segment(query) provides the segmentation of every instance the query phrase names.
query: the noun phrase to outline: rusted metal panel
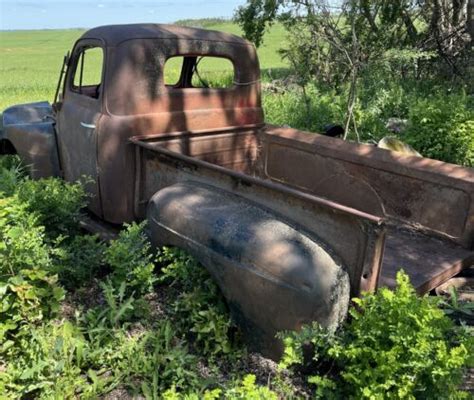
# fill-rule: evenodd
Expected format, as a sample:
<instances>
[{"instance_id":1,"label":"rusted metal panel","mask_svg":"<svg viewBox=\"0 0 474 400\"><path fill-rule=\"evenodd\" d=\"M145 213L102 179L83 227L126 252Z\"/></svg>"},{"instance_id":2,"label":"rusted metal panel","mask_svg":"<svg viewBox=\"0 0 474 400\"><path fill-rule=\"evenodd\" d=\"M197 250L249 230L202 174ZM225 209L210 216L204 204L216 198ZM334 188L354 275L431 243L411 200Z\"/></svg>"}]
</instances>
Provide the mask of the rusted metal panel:
<instances>
[{"instance_id":1,"label":"rusted metal panel","mask_svg":"<svg viewBox=\"0 0 474 400\"><path fill-rule=\"evenodd\" d=\"M144 207L156 191L171 185L190 180L213 186L247 199L281 216L318 237L342 260L342 264L346 266L351 282L351 295L358 295L361 290L375 289L379 271L384 238L382 219L291 188L259 177L259 160L252 161L253 170L245 174L195 157L192 151L201 152L199 144L206 143L199 135L183 134L180 140L187 145L180 146L184 153L170 151L166 146L166 140L144 142L137 139L132 140L142 148L137 156L140 186L137 190L136 201L141 205L138 217L144 217ZM211 134L215 148L225 149L231 135L241 138L245 134L253 138L247 139L247 143L253 143L258 148L258 130L248 132ZM215 157L219 150L215 150L211 158L223 161L221 157ZM252 155L256 152L248 150L244 151ZM171 141L176 143L176 137Z\"/></svg>"},{"instance_id":2,"label":"rusted metal panel","mask_svg":"<svg viewBox=\"0 0 474 400\"><path fill-rule=\"evenodd\" d=\"M420 294L427 293L458 273L464 268L474 264L474 253L455 244L414 231L397 228L390 228L387 233L382 271L379 286L396 287L396 274L401 268L410 276L411 282Z\"/></svg>"},{"instance_id":3,"label":"rusted metal panel","mask_svg":"<svg viewBox=\"0 0 474 400\"><path fill-rule=\"evenodd\" d=\"M253 345L262 352L278 357L279 342L274 335L281 330L297 329L313 320L318 320L322 325L335 329L346 315L349 302L349 277L337 258L330 254L328 249L315 237L301 229L297 229L276 214L234 193L193 181L187 181L174 184L158 191L150 201L147 215L154 245L176 245L189 251L209 270L219 285L231 308Z\"/></svg>"},{"instance_id":4,"label":"rusted metal panel","mask_svg":"<svg viewBox=\"0 0 474 400\"><path fill-rule=\"evenodd\" d=\"M91 195L88 208L99 217L103 216L100 192L100 178L98 172L98 150L97 143L100 132L100 120L103 113L103 86L99 87L97 98L88 96L73 90L73 83L75 66L78 62L81 51L92 46L103 48L103 40L81 39L76 44L72 52L70 65L66 73L64 84L63 100L57 114L57 127L60 156L63 170L64 179L71 182L81 180L85 182L86 189Z\"/></svg>"},{"instance_id":5,"label":"rusted metal panel","mask_svg":"<svg viewBox=\"0 0 474 400\"><path fill-rule=\"evenodd\" d=\"M386 217L396 225L407 225L451 240L467 248L472 248L474 231L474 170L425 158L406 156L371 146L352 143L333 138L329 138L290 129L269 127L264 140L269 148L265 167L269 178L291 185L295 184L299 188L373 214ZM286 153L293 168L284 168L288 163L285 158ZM301 159L301 163L297 163L296 159Z\"/></svg>"},{"instance_id":6,"label":"rusted metal panel","mask_svg":"<svg viewBox=\"0 0 474 400\"><path fill-rule=\"evenodd\" d=\"M14 106L7 109L3 112L3 130L0 134L0 141L5 140L9 142L20 157L22 161L29 169L30 174L34 178L41 178L60 175L60 171L54 125L53 112L50 104L46 102L41 102Z\"/></svg>"},{"instance_id":7,"label":"rusted metal panel","mask_svg":"<svg viewBox=\"0 0 474 400\"><path fill-rule=\"evenodd\" d=\"M126 41L145 38L154 39L175 39L205 41L214 41L246 46L250 43L238 36L219 31L164 24L142 24L129 24L111 25L96 27L89 30L83 34L82 38L88 38L92 39L97 38L103 39L107 46L114 47Z\"/></svg>"}]
</instances>

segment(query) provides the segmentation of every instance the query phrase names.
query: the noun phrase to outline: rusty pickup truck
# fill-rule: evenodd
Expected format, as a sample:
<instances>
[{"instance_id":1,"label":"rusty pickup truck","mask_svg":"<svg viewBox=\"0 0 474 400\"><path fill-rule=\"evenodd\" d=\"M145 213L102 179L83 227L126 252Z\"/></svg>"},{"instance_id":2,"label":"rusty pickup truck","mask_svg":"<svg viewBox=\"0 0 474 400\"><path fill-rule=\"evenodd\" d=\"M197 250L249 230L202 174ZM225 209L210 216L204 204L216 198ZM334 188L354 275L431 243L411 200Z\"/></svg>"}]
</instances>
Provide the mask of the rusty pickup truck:
<instances>
[{"instance_id":1,"label":"rusty pickup truck","mask_svg":"<svg viewBox=\"0 0 474 400\"><path fill-rule=\"evenodd\" d=\"M265 124L261 101L260 69L255 47L238 36L214 31L155 24L100 26L84 33L65 60L54 101L13 106L4 111L0 142L3 153L17 153L29 167L32 177L58 176L72 182L89 175L90 213L103 223L116 224L147 219L151 238L155 245L175 245L187 250L208 269L221 288L235 319L240 323L250 343L264 353L277 357L281 348L274 333L295 328L315 319L325 326L335 326L345 317L351 296L395 284L395 273L403 267L420 293L427 293L473 263L474 219L474 170L421 157L408 156L371 146L307 132ZM227 61L232 74L219 85L208 83L200 68L209 60ZM179 67L179 77L166 76L168 62Z\"/></svg>"}]
</instances>

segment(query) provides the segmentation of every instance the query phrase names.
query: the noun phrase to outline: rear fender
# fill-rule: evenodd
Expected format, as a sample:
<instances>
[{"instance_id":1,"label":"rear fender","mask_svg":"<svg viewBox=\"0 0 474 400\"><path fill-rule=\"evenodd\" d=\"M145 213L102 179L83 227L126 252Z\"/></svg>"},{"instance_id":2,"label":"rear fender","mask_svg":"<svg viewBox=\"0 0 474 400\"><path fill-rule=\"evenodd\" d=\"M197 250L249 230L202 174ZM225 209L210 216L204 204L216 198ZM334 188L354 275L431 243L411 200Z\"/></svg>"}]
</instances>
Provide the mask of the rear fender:
<instances>
[{"instance_id":1,"label":"rear fender","mask_svg":"<svg viewBox=\"0 0 474 400\"><path fill-rule=\"evenodd\" d=\"M200 261L216 280L229 304L233 316L243 329L250 346L274 358L279 358L282 350L281 342L274 337L276 333L283 330L297 330L304 324L314 320L334 330L346 315L350 296L349 276L335 254L316 237L305 234L278 215L237 195L209 186L193 182L184 182L167 187L157 192L152 198L148 207L148 218L153 245L173 245L185 249Z\"/></svg>"},{"instance_id":2,"label":"rear fender","mask_svg":"<svg viewBox=\"0 0 474 400\"><path fill-rule=\"evenodd\" d=\"M60 175L60 170L52 107L48 102L40 102L21 105L17 105L6 109L3 113L3 129L0 135L0 140L7 144L11 148L5 147L12 153L11 145L25 165L29 166L31 177L38 178Z\"/></svg>"}]
</instances>

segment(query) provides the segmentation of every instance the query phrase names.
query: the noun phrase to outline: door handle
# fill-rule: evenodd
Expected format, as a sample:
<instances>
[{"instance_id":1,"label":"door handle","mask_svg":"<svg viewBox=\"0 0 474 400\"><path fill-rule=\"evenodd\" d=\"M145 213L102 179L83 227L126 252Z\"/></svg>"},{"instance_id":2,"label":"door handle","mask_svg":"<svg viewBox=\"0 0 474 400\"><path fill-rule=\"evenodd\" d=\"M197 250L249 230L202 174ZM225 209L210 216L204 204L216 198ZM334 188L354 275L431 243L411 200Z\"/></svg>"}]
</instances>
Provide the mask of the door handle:
<instances>
[{"instance_id":1,"label":"door handle","mask_svg":"<svg viewBox=\"0 0 474 400\"><path fill-rule=\"evenodd\" d=\"M85 128L90 129L95 129L96 127L96 125L94 124L89 124L82 122L80 122L80 125Z\"/></svg>"}]
</instances>

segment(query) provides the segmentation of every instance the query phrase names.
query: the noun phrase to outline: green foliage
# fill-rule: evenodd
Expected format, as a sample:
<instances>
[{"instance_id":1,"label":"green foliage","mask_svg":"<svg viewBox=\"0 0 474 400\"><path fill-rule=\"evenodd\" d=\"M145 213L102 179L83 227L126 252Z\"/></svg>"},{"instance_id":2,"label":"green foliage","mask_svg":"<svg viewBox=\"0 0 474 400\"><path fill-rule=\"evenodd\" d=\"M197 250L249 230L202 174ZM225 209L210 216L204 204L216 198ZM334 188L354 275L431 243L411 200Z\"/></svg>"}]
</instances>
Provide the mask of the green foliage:
<instances>
[{"instance_id":1,"label":"green foliage","mask_svg":"<svg viewBox=\"0 0 474 400\"><path fill-rule=\"evenodd\" d=\"M126 290L127 286L126 282L122 282L119 287L115 287L110 280L109 280L101 284L105 301L105 306L90 309L84 316L84 320L88 321L88 325L92 326L94 330L98 326L104 329L111 328L117 328L126 324L132 319L133 313L135 311L133 294L129 296L126 295Z\"/></svg>"},{"instance_id":2,"label":"green foliage","mask_svg":"<svg viewBox=\"0 0 474 400\"><path fill-rule=\"evenodd\" d=\"M319 367L318 373L311 375L308 381L316 386L316 396L322 398L362 398L381 399L389 398L400 399L429 398L463 398L464 394L457 389L462 377L462 367L466 365L473 350L473 338L460 331L456 331L451 321L437 305L437 301L427 297L418 297L405 274L400 271L397 276L397 289L393 291L383 288L375 294L366 294L360 299L355 299L356 307L351 309L351 320L347 322L343 329L333 334L315 324L304 328L300 333L291 333L284 335L285 353L282 362L283 367L298 365L308 365L304 357L304 346L312 345L314 349L314 357L308 362Z\"/></svg>"},{"instance_id":3,"label":"green foliage","mask_svg":"<svg viewBox=\"0 0 474 400\"><path fill-rule=\"evenodd\" d=\"M121 376L121 380L129 383L130 388L136 391L140 390L147 398L156 398L167 389L173 385L180 389L192 390L198 388L200 384L197 373L196 357L190 354L182 341L178 340L170 322L166 321L155 330L148 332L135 340L131 338L129 346L124 347L116 368Z\"/></svg>"},{"instance_id":4,"label":"green foliage","mask_svg":"<svg viewBox=\"0 0 474 400\"><path fill-rule=\"evenodd\" d=\"M46 178L48 179L33 180L25 179L19 186L17 190L19 200L27 204L30 211L37 213L38 217L38 224L44 226L49 236L55 238L62 234L68 234L78 230L78 220L81 210L86 204L86 195L83 186L79 182L72 184L56 178Z\"/></svg>"},{"instance_id":5,"label":"green foliage","mask_svg":"<svg viewBox=\"0 0 474 400\"><path fill-rule=\"evenodd\" d=\"M408 143L414 147L426 157L437 159L452 163L474 167L474 109L468 106L468 100L464 93L456 96L440 93L427 98L419 98L410 104L409 113L410 124L406 133Z\"/></svg>"},{"instance_id":6,"label":"green foliage","mask_svg":"<svg viewBox=\"0 0 474 400\"><path fill-rule=\"evenodd\" d=\"M3 344L2 349L12 345L11 339L12 335L28 323L37 323L55 315L64 296L64 291L57 283L57 276L50 272L52 263L50 249L44 242L44 229L37 225L38 219L36 215L28 213L26 205L20 203L17 197L0 198L0 340Z\"/></svg>"},{"instance_id":7,"label":"green foliage","mask_svg":"<svg viewBox=\"0 0 474 400\"><path fill-rule=\"evenodd\" d=\"M5 372L0 378L0 391L15 397L19 397L35 395L41 398L72 398L87 382L80 369L84 366L84 355L87 351L87 345L78 329L68 322L64 322L60 324L48 323L37 327L29 325L29 334L18 337L15 343L15 347L10 350L8 361Z\"/></svg>"},{"instance_id":8,"label":"green foliage","mask_svg":"<svg viewBox=\"0 0 474 400\"><path fill-rule=\"evenodd\" d=\"M183 342L177 340L170 323L166 321L156 329L133 335L128 334L124 329L105 327L101 325L78 325L62 320L59 324L50 323L37 327L30 327L30 335L25 335L19 338L9 356L5 371L0 377L0 389L5 393L14 396L32 394L40 398L71 398L78 395L82 398L94 398L109 391L121 383L127 389L135 393L142 393L151 398L156 398L168 388L174 384L178 389L195 390L199 387L195 356L189 354ZM100 336L101 340L91 340Z\"/></svg>"},{"instance_id":9,"label":"green foliage","mask_svg":"<svg viewBox=\"0 0 474 400\"><path fill-rule=\"evenodd\" d=\"M263 43L263 37L268 25L272 24L276 18L280 7L284 5L284 1L280 0L248 0L246 5L237 8L235 18L243 30L246 38L254 43L258 48Z\"/></svg>"},{"instance_id":10,"label":"green foliage","mask_svg":"<svg viewBox=\"0 0 474 400\"><path fill-rule=\"evenodd\" d=\"M163 248L159 261L164 265L160 281L177 287L178 295L173 304L177 322L182 332L188 332L192 335L196 345L203 354L211 356L238 354L237 348L233 344L232 335L234 328L227 309L225 301L216 283L206 270L195 260L180 249Z\"/></svg>"},{"instance_id":11,"label":"green foliage","mask_svg":"<svg viewBox=\"0 0 474 400\"><path fill-rule=\"evenodd\" d=\"M104 261L106 247L105 243L101 241L97 235L79 235L71 238L59 237L55 243L54 258L54 265L53 270L57 272L61 284L67 289L72 290L82 287L92 281L92 279L100 274L102 269L105 269Z\"/></svg>"},{"instance_id":12,"label":"green foliage","mask_svg":"<svg viewBox=\"0 0 474 400\"><path fill-rule=\"evenodd\" d=\"M444 298L440 303L445 313L454 317L462 321L464 320L468 321L469 320L474 321L474 302L470 301L461 300L457 290L455 287L449 287L449 298L445 300Z\"/></svg>"},{"instance_id":13,"label":"green foliage","mask_svg":"<svg viewBox=\"0 0 474 400\"><path fill-rule=\"evenodd\" d=\"M267 387L258 385L256 383L256 375L248 374L241 380L236 380L224 390L220 389L207 390L203 393L190 393L182 394L177 392L175 386L163 393L163 400L198 400L202 399L207 400L215 400L219 399L234 400L276 400L279 398L276 392L274 392Z\"/></svg>"},{"instance_id":14,"label":"green foliage","mask_svg":"<svg viewBox=\"0 0 474 400\"><path fill-rule=\"evenodd\" d=\"M121 282L126 282L128 291L131 290L141 294L151 291L156 280L154 273L154 257L152 253L150 244L144 232L146 224L146 222L139 224L134 223L126 226L126 229L122 231L117 239L111 242L109 247L105 252L105 260L112 270L110 277L115 286L120 286Z\"/></svg>"},{"instance_id":15,"label":"green foliage","mask_svg":"<svg viewBox=\"0 0 474 400\"><path fill-rule=\"evenodd\" d=\"M0 158L0 197L9 196L13 195L17 187L21 181L25 176L25 171L18 157L11 155L5 155Z\"/></svg>"},{"instance_id":16,"label":"green foliage","mask_svg":"<svg viewBox=\"0 0 474 400\"><path fill-rule=\"evenodd\" d=\"M267 121L273 124L280 125L287 125L299 129L317 132L322 132L325 125L333 123L343 124L345 102L341 96L338 96L336 92L331 90L327 91L320 90L315 85L308 85L306 89L307 93L307 102L302 92L294 88L278 93L264 97L263 102Z\"/></svg>"},{"instance_id":17,"label":"green foliage","mask_svg":"<svg viewBox=\"0 0 474 400\"><path fill-rule=\"evenodd\" d=\"M243 380L234 387L231 388L226 391L224 397L225 399L234 400L278 400L277 394L266 387L262 386L257 386L255 383L257 378L253 375L249 374L243 378Z\"/></svg>"}]
</instances>

